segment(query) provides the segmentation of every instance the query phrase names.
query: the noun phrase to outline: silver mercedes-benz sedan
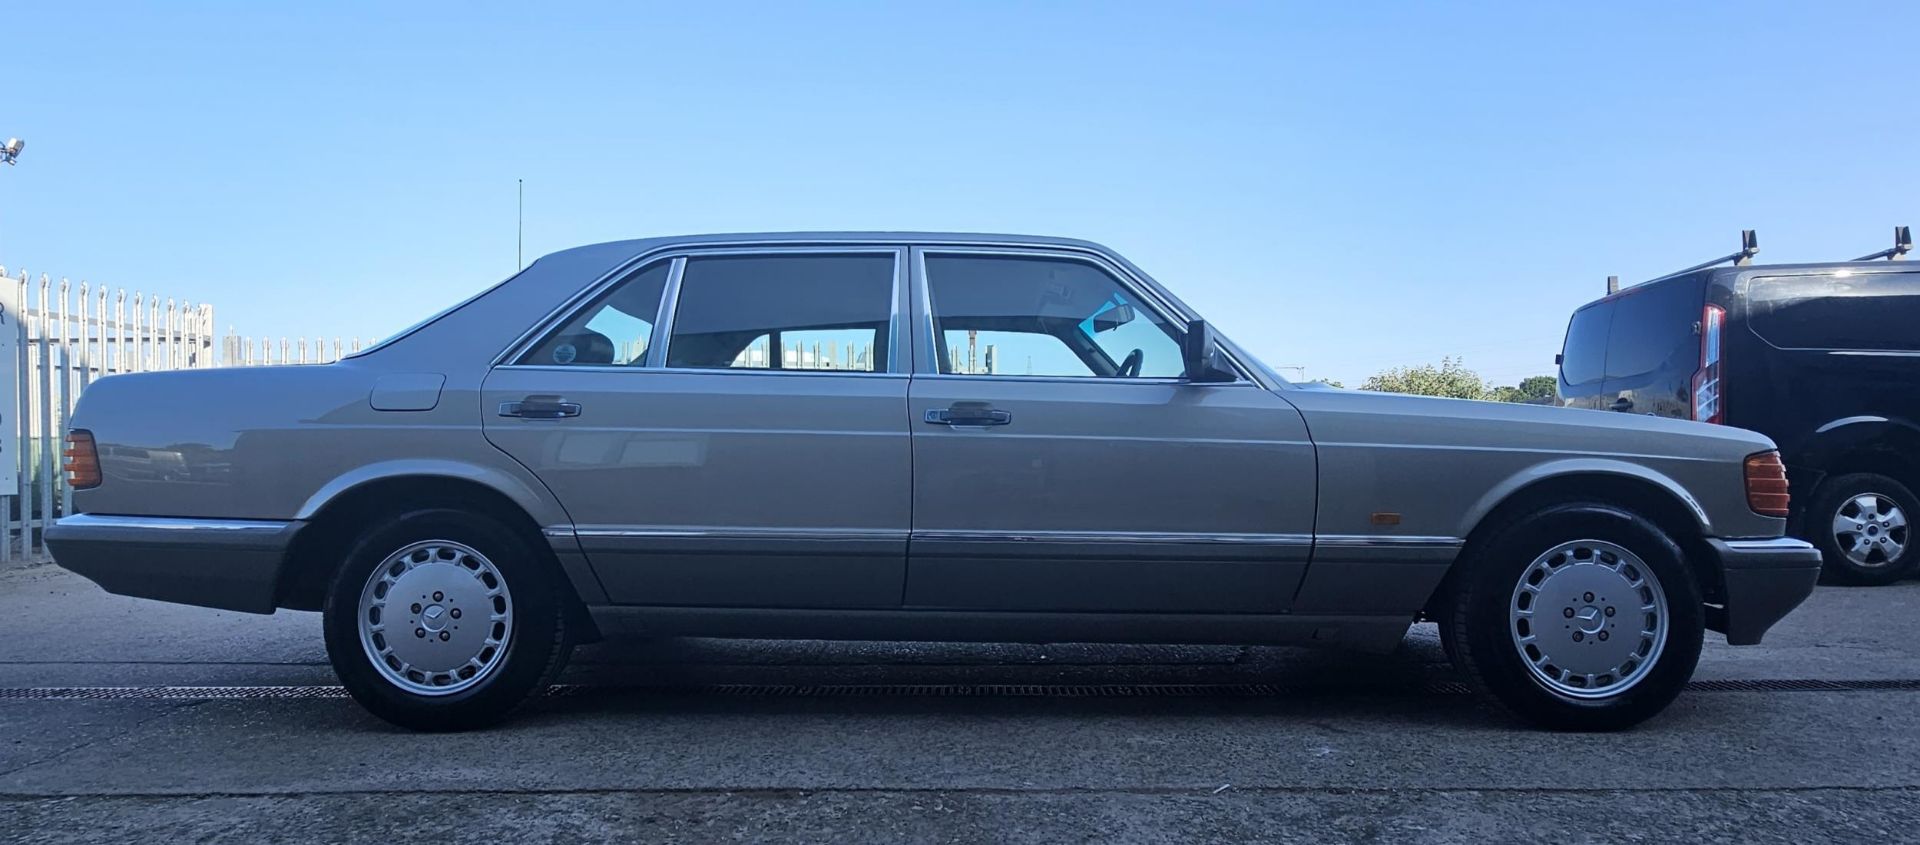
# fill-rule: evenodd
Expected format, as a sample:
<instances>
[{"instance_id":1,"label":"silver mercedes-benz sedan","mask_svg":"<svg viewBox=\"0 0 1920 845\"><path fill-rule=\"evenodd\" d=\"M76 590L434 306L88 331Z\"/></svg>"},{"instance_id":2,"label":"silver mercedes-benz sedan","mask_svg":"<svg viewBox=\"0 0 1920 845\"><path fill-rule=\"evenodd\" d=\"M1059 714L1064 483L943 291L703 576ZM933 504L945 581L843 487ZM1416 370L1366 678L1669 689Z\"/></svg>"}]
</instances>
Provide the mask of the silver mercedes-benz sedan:
<instances>
[{"instance_id":1,"label":"silver mercedes-benz sedan","mask_svg":"<svg viewBox=\"0 0 1920 845\"><path fill-rule=\"evenodd\" d=\"M1085 241L1002 235L811 233L643 239L565 250L375 347L331 365L117 375L92 385L79 404L67 445L77 511L47 532L56 561L116 593L241 611L321 610L330 658L347 690L378 716L420 730L464 729L496 721L554 677L575 644L614 634L926 640L1300 643L1388 651L1417 619L1436 621L1451 657L1488 699L1541 726L1621 729L1661 711L1693 673L1706 629L1750 645L1811 592L1821 560L1809 545L1782 537L1788 486L1772 442L1745 430L1621 414L1301 387L1285 382L1117 253ZM143 472L132 456L166 455L175 473Z\"/></svg>"}]
</instances>

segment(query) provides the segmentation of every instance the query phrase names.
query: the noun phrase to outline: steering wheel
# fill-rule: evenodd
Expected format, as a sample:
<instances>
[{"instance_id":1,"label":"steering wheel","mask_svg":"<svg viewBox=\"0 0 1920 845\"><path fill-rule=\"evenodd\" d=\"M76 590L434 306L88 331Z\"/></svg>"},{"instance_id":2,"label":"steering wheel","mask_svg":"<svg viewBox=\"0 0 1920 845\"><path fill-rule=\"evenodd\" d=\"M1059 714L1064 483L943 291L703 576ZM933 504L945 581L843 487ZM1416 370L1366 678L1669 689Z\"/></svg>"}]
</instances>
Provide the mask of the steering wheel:
<instances>
[{"instance_id":1,"label":"steering wheel","mask_svg":"<svg viewBox=\"0 0 1920 845\"><path fill-rule=\"evenodd\" d=\"M1143 349L1135 348L1127 356L1121 364L1117 373L1118 377L1130 378L1139 377L1144 357Z\"/></svg>"}]
</instances>

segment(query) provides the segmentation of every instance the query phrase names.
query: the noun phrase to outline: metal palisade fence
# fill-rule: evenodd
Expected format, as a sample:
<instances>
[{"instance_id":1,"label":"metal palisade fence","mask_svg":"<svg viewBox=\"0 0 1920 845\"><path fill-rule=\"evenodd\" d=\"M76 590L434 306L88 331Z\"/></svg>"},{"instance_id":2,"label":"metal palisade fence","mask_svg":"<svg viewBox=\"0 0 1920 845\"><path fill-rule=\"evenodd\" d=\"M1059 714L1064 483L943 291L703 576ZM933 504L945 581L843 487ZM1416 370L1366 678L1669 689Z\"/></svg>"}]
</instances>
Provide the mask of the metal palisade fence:
<instances>
[{"instance_id":1,"label":"metal palisade fence","mask_svg":"<svg viewBox=\"0 0 1920 845\"><path fill-rule=\"evenodd\" d=\"M12 440L0 455L18 475L18 495L0 495L0 561L43 553L44 529L72 509L72 489L66 484L62 464L65 430L75 404L93 380L117 374L232 366L328 363L362 348L363 339L251 338L216 333L212 305L70 281L0 268L0 287L11 286L19 304L0 331L17 332L17 337L0 336L0 341L17 343L18 406L0 411L0 432Z\"/></svg>"}]
</instances>

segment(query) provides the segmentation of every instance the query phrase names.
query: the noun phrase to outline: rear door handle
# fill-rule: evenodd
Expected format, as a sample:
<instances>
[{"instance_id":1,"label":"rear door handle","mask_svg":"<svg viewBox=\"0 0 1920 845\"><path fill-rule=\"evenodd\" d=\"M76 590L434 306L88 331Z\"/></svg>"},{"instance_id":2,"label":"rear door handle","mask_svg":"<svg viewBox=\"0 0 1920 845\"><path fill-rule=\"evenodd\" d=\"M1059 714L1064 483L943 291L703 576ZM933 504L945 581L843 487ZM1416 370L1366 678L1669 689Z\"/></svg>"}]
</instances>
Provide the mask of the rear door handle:
<instances>
[{"instance_id":1,"label":"rear door handle","mask_svg":"<svg viewBox=\"0 0 1920 845\"><path fill-rule=\"evenodd\" d=\"M550 395L533 395L518 401L502 402L499 407L499 415L505 417L516 417L528 419L554 419L576 417L582 413L582 406L578 403L561 401L561 397Z\"/></svg>"},{"instance_id":2,"label":"rear door handle","mask_svg":"<svg viewBox=\"0 0 1920 845\"><path fill-rule=\"evenodd\" d=\"M1611 406L1611 410L1621 412L1631 411L1634 406L1633 400L1624 396L1618 398Z\"/></svg>"},{"instance_id":3,"label":"rear door handle","mask_svg":"<svg viewBox=\"0 0 1920 845\"><path fill-rule=\"evenodd\" d=\"M994 409L982 403L957 403L945 409L930 409L925 412L924 423L960 427L977 426L981 427L1007 425L1011 423L1012 415L1010 411Z\"/></svg>"}]
</instances>

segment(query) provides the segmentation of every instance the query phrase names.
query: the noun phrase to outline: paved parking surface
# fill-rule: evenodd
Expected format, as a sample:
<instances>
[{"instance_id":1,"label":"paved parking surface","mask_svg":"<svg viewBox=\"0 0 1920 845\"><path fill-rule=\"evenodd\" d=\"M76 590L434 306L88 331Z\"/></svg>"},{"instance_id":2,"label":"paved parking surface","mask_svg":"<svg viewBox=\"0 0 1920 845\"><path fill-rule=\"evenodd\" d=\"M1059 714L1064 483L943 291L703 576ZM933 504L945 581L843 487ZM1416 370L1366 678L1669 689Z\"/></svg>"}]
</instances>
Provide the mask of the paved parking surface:
<instances>
[{"instance_id":1,"label":"paved parking surface","mask_svg":"<svg viewBox=\"0 0 1920 845\"><path fill-rule=\"evenodd\" d=\"M1920 583L1872 590L1824 588L1760 647L1735 649L1710 642L1693 690L1659 719L1631 733L1604 736L1537 733L1486 714L1457 692L1430 628L1420 627L1389 657L1273 648L790 643L673 640L609 644L581 650L562 682L572 685L498 730L446 737L403 733L371 718L332 689L315 614L237 615L114 597L52 566L0 571L0 842L571 841L617 836L644 841L1200 841L1215 840L1437 842L1912 841L1920 825L1920 643L1914 638ZM101 698L97 687L135 688Z\"/></svg>"}]
</instances>

